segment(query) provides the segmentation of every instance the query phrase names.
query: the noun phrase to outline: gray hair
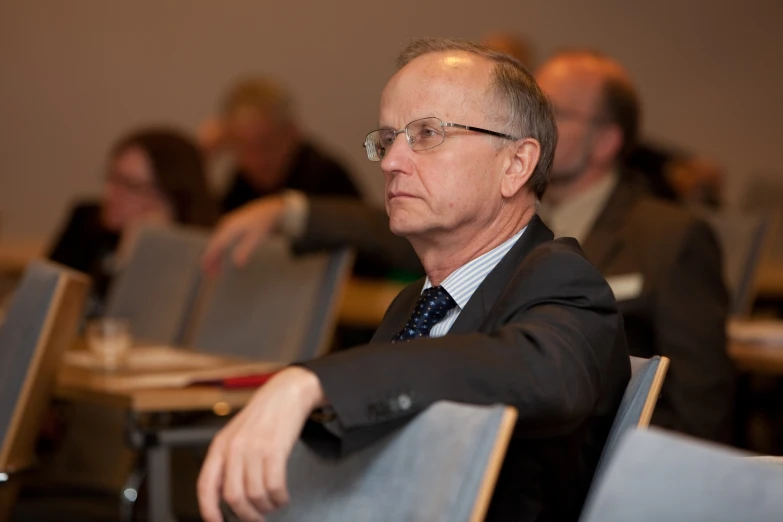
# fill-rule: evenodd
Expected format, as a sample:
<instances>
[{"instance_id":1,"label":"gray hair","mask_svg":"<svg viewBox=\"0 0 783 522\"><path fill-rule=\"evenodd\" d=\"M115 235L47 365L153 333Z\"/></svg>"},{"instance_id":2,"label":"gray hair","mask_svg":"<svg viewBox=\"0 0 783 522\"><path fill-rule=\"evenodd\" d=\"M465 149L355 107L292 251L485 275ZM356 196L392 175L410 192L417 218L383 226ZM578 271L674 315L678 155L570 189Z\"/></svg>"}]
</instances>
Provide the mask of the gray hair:
<instances>
[{"instance_id":1,"label":"gray hair","mask_svg":"<svg viewBox=\"0 0 783 522\"><path fill-rule=\"evenodd\" d=\"M259 77L251 77L242 80L233 85L228 94L223 100L222 109L224 115L228 115L237 109L247 107L266 112L275 117L281 123L293 121L293 102L288 92L281 86L270 79Z\"/></svg>"},{"instance_id":2,"label":"gray hair","mask_svg":"<svg viewBox=\"0 0 783 522\"><path fill-rule=\"evenodd\" d=\"M549 176L557 140L557 129L550 102L538 85L530 72L517 60L511 56L465 40L446 38L421 38L413 41L401 52L397 60L398 70L422 55L439 52L460 51L475 54L494 63L492 90L493 101L500 109L499 118L507 133L519 137L528 137L536 139L540 145L540 158L528 183L537 198L541 198L549 183Z\"/></svg>"}]
</instances>

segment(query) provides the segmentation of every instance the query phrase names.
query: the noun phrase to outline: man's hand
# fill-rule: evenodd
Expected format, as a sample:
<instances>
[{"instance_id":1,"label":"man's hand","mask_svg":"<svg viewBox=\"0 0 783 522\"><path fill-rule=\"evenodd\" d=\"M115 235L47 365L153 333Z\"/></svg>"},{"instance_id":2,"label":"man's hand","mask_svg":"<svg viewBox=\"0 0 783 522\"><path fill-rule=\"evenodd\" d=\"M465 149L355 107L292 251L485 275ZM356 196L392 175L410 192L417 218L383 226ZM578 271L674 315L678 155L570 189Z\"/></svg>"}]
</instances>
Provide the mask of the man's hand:
<instances>
[{"instance_id":1,"label":"man's hand","mask_svg":"<svg viewBox=\"0 0 783 522\"><path fill-rule=\"evenodd\" d=\"M279 226L285 211L285 203L282 196L269 196L247 204L223 217L218 224L210 240L203 257L203 269L209 273L214 273L218 270L221 257L235 242L232 254L234 264L241 267L245 265L253 252Z\"/></svg>"},{"instance_id":2,"label":"man's hand","mask_svg":"<svg viewBox=\"0 0 783 522\"><path fill-rule=\"evenodd\" d=\"M212 441L198 480L198 498L201 515L206 522L222 522L219 504L221 497L242 521L264 522L264 514L284 506L288 501L286 482L286 466L288 458L306 420L314 409L326 403L317 375L301 367L290 367L277 374L258 390L248 404Z\"/></svg>"}]
</instances>

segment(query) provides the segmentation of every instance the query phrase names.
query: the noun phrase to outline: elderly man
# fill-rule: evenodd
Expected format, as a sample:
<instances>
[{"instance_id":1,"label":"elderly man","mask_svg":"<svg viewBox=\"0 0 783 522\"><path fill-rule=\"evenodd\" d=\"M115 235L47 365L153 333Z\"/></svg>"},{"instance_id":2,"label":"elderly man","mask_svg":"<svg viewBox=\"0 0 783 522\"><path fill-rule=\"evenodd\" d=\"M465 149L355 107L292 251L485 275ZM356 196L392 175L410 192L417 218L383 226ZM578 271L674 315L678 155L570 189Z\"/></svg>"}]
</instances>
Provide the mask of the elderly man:
<instances>
[{"instance_id":1,"label":"elderly man","mask_svg":"<svg viewBox=\"0 0 783 522\"><path fill-rule=\"evenodd\" d=\"M259 197L280 193L286 189L294 189L310 195L336 195L358 197L359 192L347 170L304 138L294 118L293 104L289 94L277 84L265 78L248 78L234 85L223 103L222 116L202 123L199 130L199 143L206 154L213 155L223 149L230 150L235 163L231 183L222 201L222 211L229 212Z\"/></svg>"},{"instance_id":2,"label":"elderly man","mask_svg":"<svg viewBox=\"0 0 783 522\"><path fill-rule=\"evenodd\" d=\"M734 372L725 347L725 323L728 306L727 292L722 280L721 251L710 228L683 209L649 198L632 172L620 168L624 156L633 149L640 122L638 96L625 70L617 62L599 54L574 50L556 55L539 68L535 77L552 102L560 134L549 186L540 213L556 235L578 238L586 255L611 283L624 316L630 354L645 357L657 354L671 358L671 364L653 420L655 424L699 437L727 443L732 441Z\"/></svg>"},{"instance_id":3,"label":"elderly man","mask_svg":"<svg viewBox=\"0 0 783 522\"><path fill-rule=\"evenodd\" d=\"M406 288L393 302L370 345L287 368L271 379L213 441L198 482L200 508L206 521L220 521L219 502L221 495L242 520L255 520L288 502L285 481L286 458L314 409L329 407L337 451L348 451L376 439L440 399L480 404L506 403L518 409L518 420L486 520L576 520L630 373L622 322L610 289L573 240L557 240L536 215L537 200L545 191L556 140L555 124L548 102L531 76L513 58L464 41L427 39L414 42L400 56L399 69L381 93L380 128L366 136L368 158L379 162L386 181L386 204L391 231L410 240L428 276ZM427 303L429 316L424 320L417 312L419 303Z\"/></svg>"}]
</instances>

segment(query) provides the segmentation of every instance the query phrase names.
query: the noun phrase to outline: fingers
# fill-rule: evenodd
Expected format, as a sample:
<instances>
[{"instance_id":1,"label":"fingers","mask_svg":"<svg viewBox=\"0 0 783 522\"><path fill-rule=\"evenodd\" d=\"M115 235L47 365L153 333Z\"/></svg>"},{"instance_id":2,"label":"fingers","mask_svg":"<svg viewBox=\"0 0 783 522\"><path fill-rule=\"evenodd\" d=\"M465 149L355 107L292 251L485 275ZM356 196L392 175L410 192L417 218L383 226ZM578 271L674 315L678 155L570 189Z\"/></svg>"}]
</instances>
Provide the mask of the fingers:
<instances>
[{"instance_id":1,"label":"fingers","mask_svg":"<svg viewBox=\"0 0 783 522\"><path fill-rule=\"evenodd\" d=\"M201 515L205 522L223 522L219 505L222 482L222 477L224 465L222 454L217 449L216 445L218 441L216 439L209 451L198 478L197 487L199 508Z\"/></svg>"},{"instance_id":2,"label":"fingers","mask_svg":"<svg viewBox=\"0 0 783 522\"><path fill-rule=\"evenodd\" d=\"M252 458L246 459L245 480L246 493L249 500L259 513L267 513L273 511L276 507L271 499L268 491L265 485L265 478L267 471L265 467L265 461L262 456L262 450L259 446L256 451L252 451Z\"/></svg>"},{"instance_id":3,"label":"fingers","mask_svg":"<svg viewBox=\"0 0 783 522\"><path fill-rule=\"evenodd\" d=\"M264 515L284 506L290 501L286 483L286 467L288 458L308 416L315 406L323 403L323 392L317 377L309 371L297 368L284 370L256 392L248 404L213 441L198 482L199 504L202 515L207 522L220 522L219 503L220 497L242 521L264 521Z\"/></svg>"},{"instance_id":4,"label":"fingers","mask_svg":"<svg viewBox=\"0 0 783 522\"><path fill-rule=\"evenodd\" d=\"M286 458L281 452L277 452L268 456L265 463L264 472L265 488L270 502L274 509L280 509L289 503L289 497L286 485Z\"/></svg>"},{"instance_id":5,"label":"fingers","mask_svg":"<svg viewBox=\"0 0 783 522\"><path fill-rule=\"evenodd\" d=\"M228 450L227 461L224 471L224 479L222 496L225 501L242 521L249 522L263 521L262 512L270 510L271 506L266 496L262 485L254 491L260 509L251 501L246 490L246 476L248 467L255 467L252 485L257 481L262 483L260 459L252 455L248 455L243 450L244 443L239 439L235 439Z\"/></svg>"},{"instance_id":6,"label":"fingers","mask_svg":"<svg viewBox=\"0 0 783 522\"><path fill-rule=\"evenodd\" d=\"M241 234L242 230L235 227L233 220L224 218L218 225L215 231L211 237L202 257L202 269L208 273L215 274L220 265L220 260L223 254L233 242L236 236Z\"/></svg>"},{"instance_id":7,"label":"fingers","mask_svg":"<svg viewBox=\"0 0 783 522\"><path fill-rule=\"evenodd\" d=\"M244 267L262 239L265 235L264 230L254 230L248 232L241 236L233 251L232 259L236 267Z\"/></svg>"}]
</instances>

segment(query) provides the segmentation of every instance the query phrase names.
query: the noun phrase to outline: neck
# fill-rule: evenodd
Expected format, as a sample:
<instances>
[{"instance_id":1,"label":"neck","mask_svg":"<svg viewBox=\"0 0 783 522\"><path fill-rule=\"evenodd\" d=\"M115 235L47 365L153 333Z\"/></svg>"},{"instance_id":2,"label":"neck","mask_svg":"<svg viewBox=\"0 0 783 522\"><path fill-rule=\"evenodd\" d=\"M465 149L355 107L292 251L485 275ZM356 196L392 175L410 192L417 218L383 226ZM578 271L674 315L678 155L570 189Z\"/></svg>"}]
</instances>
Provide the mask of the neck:
<instances>
[{"instance_id":1,"label":"neck","mask_svg":"<svg viewBox=\"0 0 783 522\"><path fill-rule=\"evenodd\" d=\"M443 237L409 238L419 258L432 285L437 287L453 272L464 265L499 246L512 237L526 226L535 214L535 203L525 206L522 211L509 216L503 216L501 212L489 225L483 224L475 224L460 231L443 234ZM523 203L518 201L512 205L520 205ZM507 202L506 207L513 204Z\"/></svg>"},{"instance_id":2,"label":"neck","mask_svg":"<svg viewBox=\"0 0 783 522\"><path fill-rule=\"evenodd\" d=\"M571 199L587 190L594 185L612 174L612 167L608 165L603 166L597 166L586 169L583 174L577 177L572 181L562 183L558 183L555 179L551 180L550 185L547 189L545 197L546 203L556 206Z\"/></svg>"}]
</instances>

